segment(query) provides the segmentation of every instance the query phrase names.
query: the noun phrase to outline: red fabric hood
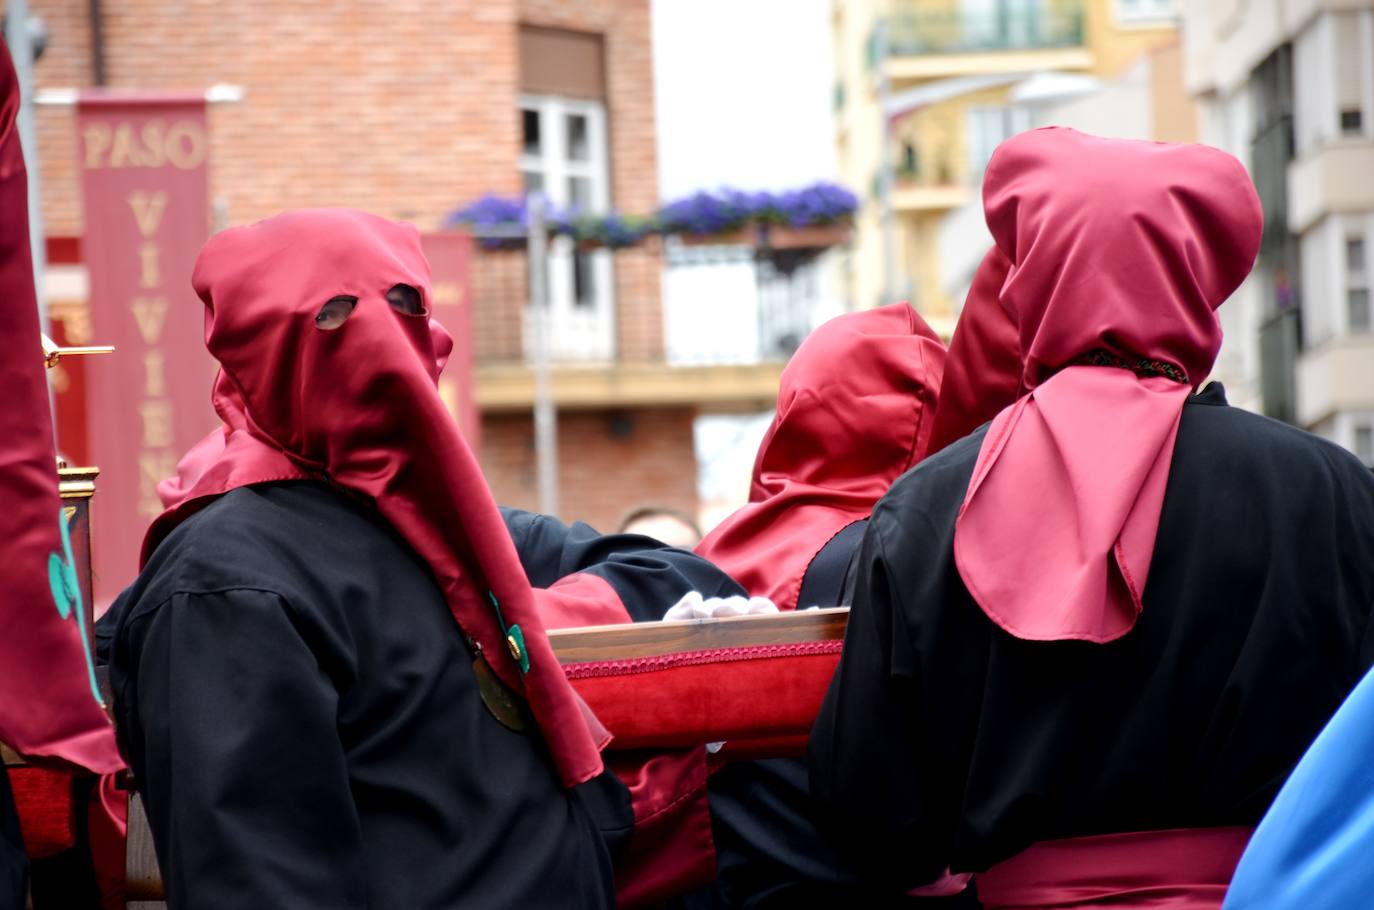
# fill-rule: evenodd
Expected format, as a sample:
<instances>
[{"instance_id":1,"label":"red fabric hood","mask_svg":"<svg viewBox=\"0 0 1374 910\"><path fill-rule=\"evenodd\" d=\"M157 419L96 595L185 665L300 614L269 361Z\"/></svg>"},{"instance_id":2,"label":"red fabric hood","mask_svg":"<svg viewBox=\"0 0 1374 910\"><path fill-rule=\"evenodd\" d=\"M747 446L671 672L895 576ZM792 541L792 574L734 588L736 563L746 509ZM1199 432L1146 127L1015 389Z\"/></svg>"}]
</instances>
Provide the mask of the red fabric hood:
<instances>
[{"instance_id":1,"label":"red fabric hood","mask_svg":"<svg viewBox=\"0 0 1374 910\"><path fill-rule=\"evenodd\" d=\"M776 415L761 444L755 463L749 503L728 517L698 545L697 551L741 583L751 595L769 596L782 610L795 609L803 576L813 557L836 533L855 520L865 518L893 481L923 457L944 363L944 345L910 306L901 303L833 318L812 332L793 356L781 377Z\"/></svg>"},{"instance_id":2,"label":"red fabric hood","mask_svg":"<svg viewBox=\"0 0 1374 910\"><path fill-rule=\"evenodd\" d=\"M165 534L207 498L219 495L238 486L291 479L303 479L315 476L295 466L285 454L249 433L243 404L235 387L222 371L217 374L212 395L212 403L223 424L197 442L178 462L176 474L161 480L156 487L164 512L145 535L140 564L145 563ZM436 372L441 373L453 348L453 337L432 317L430 327L436 360ZM232 457L224 457L226 448L235 449ZM189 511L177 511L185 503Z\"/></svg>"},{"instance_id":3,"label":"red fabric hood","mask_svg":"<svg viewBox=\"0 0 1374 910\"><path fill-rule=\"evenodd\" d=\"M529 701L565 786L584 781L602 771L599 750L607 738L568 684L552 652L515 550L474 458L437 393L436 381L452 341L425 315L406 315L393 310L384 295L395 284L414 286L429 309L431 276L414 228L357 211L338 209L292 212L214 236L198 258L192 281L206 306L206 345L222 367L215 398L224 425L222 449L212 439L187 468L179 503L158 519L145 542L145 555L178 522L212 496L282 474L320 478L368 498L429 564L461 629L478 642L497 674ZM314 322L324 303L339 295L358 298L352 313L338 329L323 331ZM529 670L524 671L507 648L506 634L515 626L523 636Z\"/></svg>"},{"instance_id":4,"label":"red fabric hood","mask_svg":"<svg viewBox=\"0 0 1374 910\"><path fill-rule=\"evenodd\" d=\"M102 709L96 689L91 655L86 643L85 612L64 531L66 524L58 495L52 425L44 369L28 227L27 178L16 122L20 99L18 82L7 46L0 41L0 350L0 385L7 397L0 409L0 536L6 543L0 583L0 740L23 754L81 766L100 773L122 769L111 726Z\"/></svg>"},{"instance_id":5,"label":"red fabric hood","mask_svg":"<svg viewBox=\"0 0 1374 910\"><path fill-rule=\"evenodd\" d=\"M1078 639L1105 643L1131 630L1140 611L1183 403L1209 372L1222 340L1215 310L1245 278L1257 254L1263 222L1258 197L1243 167L1231 155L1203 146L1100 139L1067 129L1051 128L1021 134L1000 145L985 174L983 207L997 247L1011 265L999 298L1016 325L1023 395L995 418L984 440L956 526L955 561L972 596L993 621L1017 637L1038 640ZM1083 358L1125 366L1083 365Z\"/></svg>"},{"instance_id":6,"label":"red fabric hood","mask_svg":"<svg viewBox=\"0 0 1374 910\"><path fill-rule=\"evenodd\" d=\"M1006 257L995 245L985 256L977 269L950 343L926 454L930 456L970 433L994 417L1019 397L1022 368L1016 320L1001 303L1000 292L1011 267Z\"/></svg>"}]
</instances>

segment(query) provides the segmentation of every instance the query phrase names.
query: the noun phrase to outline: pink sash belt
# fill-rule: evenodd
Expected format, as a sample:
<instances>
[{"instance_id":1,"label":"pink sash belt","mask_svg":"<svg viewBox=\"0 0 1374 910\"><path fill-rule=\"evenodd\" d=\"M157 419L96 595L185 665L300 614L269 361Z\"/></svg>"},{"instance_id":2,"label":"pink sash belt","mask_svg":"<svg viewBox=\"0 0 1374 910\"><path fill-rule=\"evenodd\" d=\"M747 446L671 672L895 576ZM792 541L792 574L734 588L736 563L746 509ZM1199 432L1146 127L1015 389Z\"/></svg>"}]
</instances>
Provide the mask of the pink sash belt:
<instances>
[{"instance_id":1,"label":"pink sash belt","mask_svg":"<svg viewBox=\"0 0 1374 910\"><path fill-rule=\"evenodd\" d=\"M1173 910L1216 910L1220 908L1233 873L1254 829L1243 827L1149 831L1042 841L975 877L979 898L987 910L1049 910L1056 907L1083 910L1141 908L1169 908Z\"/></svg>"}]
</instances>

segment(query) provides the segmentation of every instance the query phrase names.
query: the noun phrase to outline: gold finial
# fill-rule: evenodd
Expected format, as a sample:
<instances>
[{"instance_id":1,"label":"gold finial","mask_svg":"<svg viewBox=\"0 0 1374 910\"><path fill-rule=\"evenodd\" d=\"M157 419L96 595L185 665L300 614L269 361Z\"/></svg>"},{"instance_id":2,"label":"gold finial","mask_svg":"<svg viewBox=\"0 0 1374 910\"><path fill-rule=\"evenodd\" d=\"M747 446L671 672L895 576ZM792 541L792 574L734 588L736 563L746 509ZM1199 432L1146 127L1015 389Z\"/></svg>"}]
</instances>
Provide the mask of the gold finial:
<instances>
[{"instance_id":1,"label":"gold finial","mask_svg":"<svg viewBox=\"0 0 1374 910\"><path fill-rule=\"evenodd\" d=\"M49 369L56 367L62 356L114 353L115 347L107 345L60 347L45 334L41 336L45 366Z\"/></svg>"}]
</instances>

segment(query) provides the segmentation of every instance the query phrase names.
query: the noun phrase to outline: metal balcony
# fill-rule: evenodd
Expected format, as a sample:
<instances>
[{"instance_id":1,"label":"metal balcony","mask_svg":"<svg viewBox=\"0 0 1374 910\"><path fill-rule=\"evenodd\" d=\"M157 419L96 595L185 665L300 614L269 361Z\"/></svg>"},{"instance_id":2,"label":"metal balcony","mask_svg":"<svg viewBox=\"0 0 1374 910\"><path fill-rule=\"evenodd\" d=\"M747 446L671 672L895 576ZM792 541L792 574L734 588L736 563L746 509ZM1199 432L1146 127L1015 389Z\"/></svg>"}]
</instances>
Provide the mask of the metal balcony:
<instances>
[{"instance_id":1,"label":"metal balcony","mask_svg":"<svg viewBox=\"0 0 1374 910\"><path fill-rule=\"evenodd\" d=\"M956 11L926 11L910 0L897 5L896 11L886 19L889 57L941 54L959 54L1083 47L1085 14L1081 3L1060 3L1051 9L1028 4L1013 8L1007 4L990 15Z\"/></svg>"}]
</instances>

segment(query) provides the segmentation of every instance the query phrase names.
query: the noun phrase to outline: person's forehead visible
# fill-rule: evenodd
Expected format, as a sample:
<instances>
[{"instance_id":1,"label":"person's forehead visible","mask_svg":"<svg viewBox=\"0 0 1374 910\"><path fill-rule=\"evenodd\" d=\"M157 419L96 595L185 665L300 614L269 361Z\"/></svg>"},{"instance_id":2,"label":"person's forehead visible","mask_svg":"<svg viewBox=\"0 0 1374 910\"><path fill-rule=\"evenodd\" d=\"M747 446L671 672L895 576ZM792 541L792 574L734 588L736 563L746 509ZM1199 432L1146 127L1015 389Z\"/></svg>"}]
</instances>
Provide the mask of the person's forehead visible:
<instances>
[{"instance_id":1,"label":"person's forehead visible","mask_svg":"<svg viewBox=\"0 0 1374 910\"><path fill-rule=\"evenodd\" d=\"M667 514L655 514L638 518L625 526L624 532L645 535L669 545L689 549L695 546L699 541L696 529L678 517Z\"/></svg>"}]
</instances>

